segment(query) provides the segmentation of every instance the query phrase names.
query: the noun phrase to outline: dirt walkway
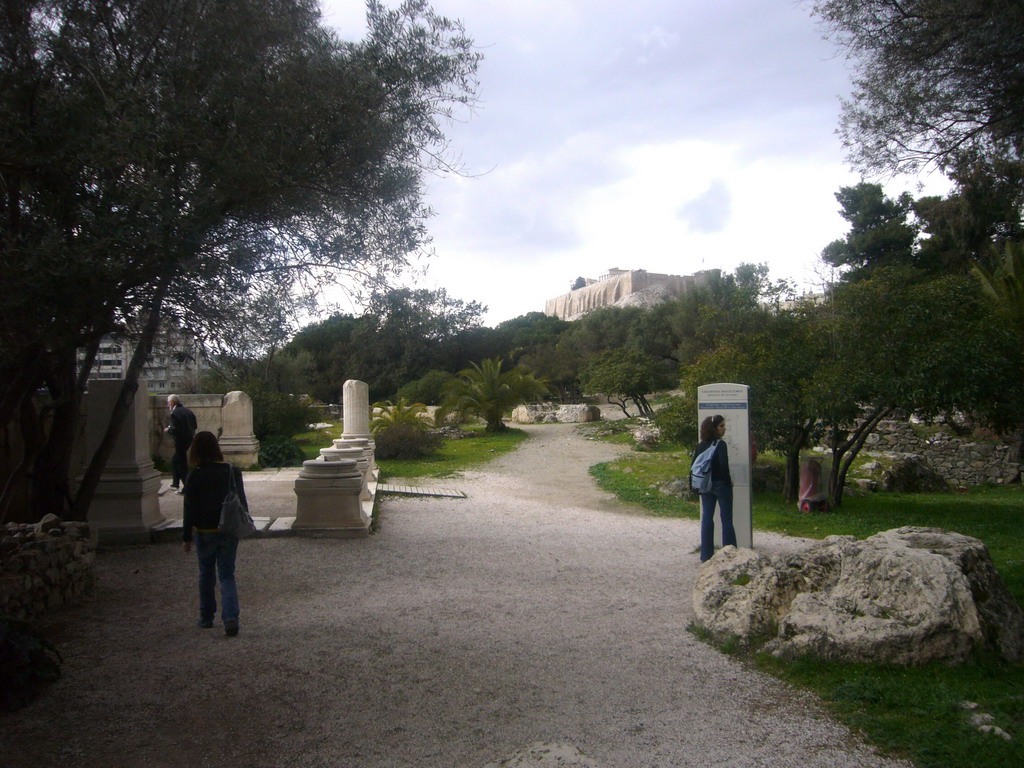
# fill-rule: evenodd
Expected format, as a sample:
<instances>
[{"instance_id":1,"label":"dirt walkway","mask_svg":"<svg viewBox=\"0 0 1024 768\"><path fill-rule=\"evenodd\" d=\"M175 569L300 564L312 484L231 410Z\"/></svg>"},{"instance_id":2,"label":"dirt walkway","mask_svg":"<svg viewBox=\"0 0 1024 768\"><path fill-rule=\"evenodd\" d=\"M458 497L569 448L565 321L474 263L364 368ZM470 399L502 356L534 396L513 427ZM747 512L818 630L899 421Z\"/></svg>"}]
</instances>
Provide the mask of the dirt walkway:
<instances>
[{"instance_id":1,"label":"dirt walkway","mask_svg":"<svg viewBox=\"0 0 1024 768\"><path fill-rule=\"evenodd\" d=\"M481 767L539 740L573 745L605 768L685 766L867 767L900 765L877 757L823 714L811 699L741 667L684 631L691 618L690 589L697 564L695 522L640 516L596 488L585 470L619 449L578 436L570 425L530 427L531 437L519 450L459 479L442 481L467 492L467 500L386 498L380 533L364 541L268 539L244 543L238 557L243 629L237 639L194 627L194 563L174 543L109 553L100 559L101 590L95 601L54 616L55 637L66 656L64 675L35 705L0 721L0 763L10 768L155 766L278 767ZM756 545L769 549L788 546L782 537L757 536ZM253 482L250 497L257 508L262 496Z\"/></svg>"}]
</instances>

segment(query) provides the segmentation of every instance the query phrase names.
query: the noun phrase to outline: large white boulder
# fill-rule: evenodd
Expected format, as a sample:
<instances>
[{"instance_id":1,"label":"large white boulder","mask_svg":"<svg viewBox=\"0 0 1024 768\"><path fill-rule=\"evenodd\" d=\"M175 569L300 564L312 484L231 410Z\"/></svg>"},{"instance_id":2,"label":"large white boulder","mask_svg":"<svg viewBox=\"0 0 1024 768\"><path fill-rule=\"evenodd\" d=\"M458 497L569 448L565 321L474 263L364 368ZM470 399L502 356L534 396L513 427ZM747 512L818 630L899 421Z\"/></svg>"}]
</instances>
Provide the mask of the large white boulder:
<instances>
[{"instance_id":1,"label":"large white boulder","mask_svg":"<svg viewBox=\"0 0 1024 768\"><path fill-rule=\"evenodd\" d=\"M511 420L513 423L524 424L540 423L546 414L550 412L550 408L542 405L532 404L520 404L514 408L511 414Z\"/></svg>"},{"instance_id":2,"label":"large white boulder","mask_svg":"<svg viewBox=\"0 0 1024 768\"><path fill-rule=\"evenodd\" d=\"M556 414L557 418L560 423L583 423L601 420L601 411L597 406L586 404L570 404L560 406Z\"/></svg>"},{"instance_id":3,"label":"large white boulder","mask_svg":"<svg viewBox=\"0 0 1024 768\"><path fill-rule=\"evenodd\" d=\"M934 659L954 663L966 661L974 649L989 648L1011 661L1024 659L1024 615L1002 582L982 541L936 528L905 527L879 533L861 542L853 537L833 537L794 554L771 557L746 549L724 548L703 565L692 594L697 623L719 639L733 636L750 642L770 638L765 648L782 658L809 655L836 660L920 664Z\"/></svg>"},{"instance_id":4,"label":"large white boulder","mask_svg":"<svg viewBox=\"0 0 1024 768\"><path fill-rule=\"evenodd\" d=\"M556 409L550 405L534 404L522 404L513 409L511 416L511 422L522 424L547 423L575 423L596 421L601 419L601 411L596 405L578 404L561 405Z\"/></svg>"}]
</instances>

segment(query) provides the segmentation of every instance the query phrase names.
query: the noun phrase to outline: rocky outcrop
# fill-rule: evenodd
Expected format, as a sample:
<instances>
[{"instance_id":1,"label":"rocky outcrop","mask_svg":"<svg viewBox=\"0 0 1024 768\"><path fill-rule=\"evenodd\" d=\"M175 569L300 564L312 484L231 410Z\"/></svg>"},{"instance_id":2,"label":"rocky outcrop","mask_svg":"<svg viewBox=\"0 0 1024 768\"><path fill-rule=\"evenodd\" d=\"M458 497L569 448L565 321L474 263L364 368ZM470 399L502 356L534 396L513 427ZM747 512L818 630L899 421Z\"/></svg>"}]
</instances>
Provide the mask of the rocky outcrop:
<instances>
[{"instance_id":1,"label":"rocky outcrop","mask_svg":"<svg viewBox=\"0 0 1024 768\"><path fill-rule=\"evenodd\" d=\"M778 656L789 658L810 655L833 660L861 662L867 661L914 665L936 660L957 663L966 661L975 649L990 649L1012 662L1024 659L1024 615L1002 582L982 541L936 528L903 527L877 534L865 540L835 536L797 553L772 557L747 549L723 548L701 568L692 596L697 623L719 640L734 636L751 643L767 639L766 649Z\"/></svg>"},{"instance_id":2,"label":"rocky outcrop","mask_svg":"<svg viewBox=\"0 0 1024 768\"><path fill-rule=\"evenodd\" d=\"M638 448L645 449L653 448L658 442L661 434L659 428L650 424L643 424L632 431L632 436Z\"/></svg>"},{"instance_id":3,"label":"rocky outcrop","mask_svg":"<svg viewBox=\"0 0 1024 768\"><path fill-rule=\"evenodd\" d=\"M584 404L575 404L563 405L556 408L546 405L524 404L516 407L511 414L512 422L520 424L551 423L582 423L601 420L601 411L597 406Z\"/></svg>"}]
</instances>

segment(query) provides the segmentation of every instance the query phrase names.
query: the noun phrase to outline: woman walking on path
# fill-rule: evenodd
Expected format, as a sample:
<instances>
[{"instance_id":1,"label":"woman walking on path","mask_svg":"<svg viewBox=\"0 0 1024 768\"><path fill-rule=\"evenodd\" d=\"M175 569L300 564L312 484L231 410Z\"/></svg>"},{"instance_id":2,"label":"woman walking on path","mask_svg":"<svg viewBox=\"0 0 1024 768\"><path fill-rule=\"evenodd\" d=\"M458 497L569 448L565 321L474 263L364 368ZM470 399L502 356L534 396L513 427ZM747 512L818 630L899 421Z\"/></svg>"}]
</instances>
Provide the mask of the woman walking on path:
<instances>
[{"instance_id":1,"label":"woman walking on path","mask_svg":"<svg viewBox=\"0 0 1024 768\"><path fill-rule=\"evenodd\" d=\"M732 482L730 473L727 446L723 439L726 429L725 419L721 414L705 418L700 427L700 441L694 453L694 459L717 442L711 464L711 487L708 492L700 494L701 504L700 543L701 549L700 559L703 563L714 555L714 515L716 502L719 508L722 526L722 540L724 546L737 544L732 514L733 510Z\"/></svg>"},{"instance_id":2,"label":"woman walking on path","mask_svg":"<svg viewBox=\"0 0 1024 768\"><path fill-rule=\"evenodd\" d=\"M184 489L183 548L186 553L192 552L193 529L199 568L199 628L211 628L216 611L216 584L219 577L222 603L221 613L226 635L235 637L239 630L239 605L234 572L238 541L236 537L221 533L218 529L222 504L232 484L243 505L247 508L241 471L225 461L216 437L210 432L204 431L196 434L189 450L189 463L194 469L188 474Z\"/></svg>"}]
</instances>

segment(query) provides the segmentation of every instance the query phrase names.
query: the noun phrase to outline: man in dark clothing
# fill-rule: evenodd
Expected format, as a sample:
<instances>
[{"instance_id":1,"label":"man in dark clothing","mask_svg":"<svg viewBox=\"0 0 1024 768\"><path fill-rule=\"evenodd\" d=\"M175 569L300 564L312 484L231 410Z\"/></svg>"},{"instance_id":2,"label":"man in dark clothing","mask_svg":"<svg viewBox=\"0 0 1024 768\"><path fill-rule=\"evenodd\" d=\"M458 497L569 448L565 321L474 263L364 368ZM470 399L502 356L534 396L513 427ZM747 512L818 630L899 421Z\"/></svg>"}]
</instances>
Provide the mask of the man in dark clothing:
<instances>
[{"instance_id":1,"label":"man in dark clothing","mask_svg":"<svg viewBox=\"0 0 1024 768\"><path fill-rule=\"evenodd\" d=\"M167 399L167 405L170 410L169 425L165 431L173 438L175 449L172 461L172 481L171 486L179 495L183 493L183 488L188 472L188 466L187 453L197 429L197 421L194 413L182 404L178 395L170 395Z\"/></svg>"}]
</instances>

